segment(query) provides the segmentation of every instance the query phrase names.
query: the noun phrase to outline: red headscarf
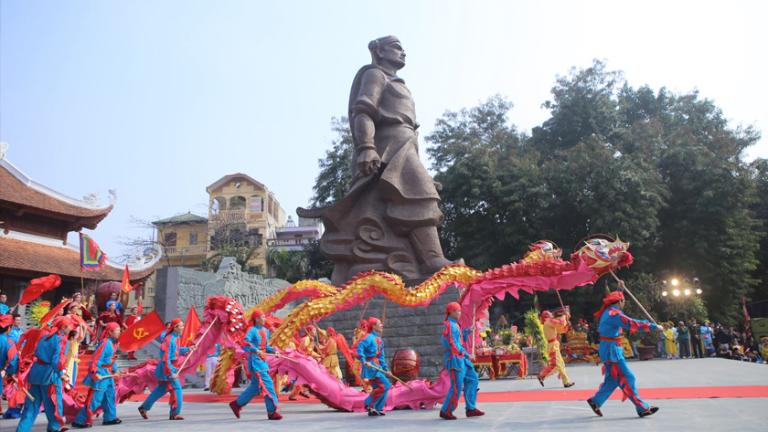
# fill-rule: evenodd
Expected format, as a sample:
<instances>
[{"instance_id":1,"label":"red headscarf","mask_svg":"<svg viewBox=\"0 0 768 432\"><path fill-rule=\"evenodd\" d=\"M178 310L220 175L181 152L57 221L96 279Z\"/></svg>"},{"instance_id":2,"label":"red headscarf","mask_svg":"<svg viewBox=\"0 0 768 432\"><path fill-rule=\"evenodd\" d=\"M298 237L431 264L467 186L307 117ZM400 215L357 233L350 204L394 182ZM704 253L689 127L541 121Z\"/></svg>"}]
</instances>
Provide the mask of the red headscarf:
<instances>
[{"instance_id":1,"label":"red headscarf","mask_svg":"<svg viewBox=\"0 0 768 432\"><path fill-rule=\"evenodd\" d=\"M104 331L102 335L102 339L104 339L108 338L110 333L115 329L120 327L119 323L114 322L110 322L108 323L107 323L104 329Z\"/></svg>"},{"instance_id":2,"label":"red headscarf","mask_svg":"<svg viewBox=\"0 0 768 432\"><path fill-rule=\"evenodd\" d=\"M553 314L548 310L543 310L540 315L540 319L543 321L553 318Z\"/></svg>"},{"instance_id":3,"label":"red headscarf","mask_svg":"<svg viewBox=\"0 0 768 432\"><path fill-rule=\"evenodd\" d=\"M52 321L51 327L56 329L58 330L65 326L73 327L76 324L74 324L72 319L68 316L59 316Z\"/></svg>"},{"instance_id":4,"label":"red headscarf","mask_svg":"<svg viewBox=\"0 0 768 432\"><path fill-rule=\"evenodd\" d=\"M253 311L251 315L251 321L254 322L258 318L264 318L265 316L263 311L257 309Z\"/></svg>"},{"instance_id":5,"label":"red headscarf","mask_svg":"<svg viewBox=\"0 0 768 432\"><path fill-rule=\"evenodd\" d=\"M367 321L367 330L369 333L373 331L373 327L378 324L381 324L381 322L378 318L374 317L369 317Z\"/></svg>"},{"instance_id":6,"label":"red headscarf","mask_svg":"<svg viewBox=\"0 0 768 432\"><path fill-rule=\"evenodd\" d=\"M182 319L177 317L170 321L167 326L166 337L166 338L171 335L171 334L176 326L183 323Z\"/></svg>"},{"instance_id":7,"label":"red headscarf","mask_svg":"<svg viewBox=\"0 0 768 432\"><path fill-rule=\"evenodd\" d=\"M450 313L459 310L460 312L461 308L461 305L457 302L452 302L446 305L445 314L445 319L447 320L449 316Z\"/></svg>"},{"instance_id":8,"label":"red headscarf","mask_svg":"<svg viewBox=\"0 0 768 432\"><path fill-rule=\"evenodd\" d=\"M624 300L623 292L619 291L614 291L605 296L602 307L593 315L598 319L603 314L607 307L613 304Z\"/></svg>"}]
</instances>

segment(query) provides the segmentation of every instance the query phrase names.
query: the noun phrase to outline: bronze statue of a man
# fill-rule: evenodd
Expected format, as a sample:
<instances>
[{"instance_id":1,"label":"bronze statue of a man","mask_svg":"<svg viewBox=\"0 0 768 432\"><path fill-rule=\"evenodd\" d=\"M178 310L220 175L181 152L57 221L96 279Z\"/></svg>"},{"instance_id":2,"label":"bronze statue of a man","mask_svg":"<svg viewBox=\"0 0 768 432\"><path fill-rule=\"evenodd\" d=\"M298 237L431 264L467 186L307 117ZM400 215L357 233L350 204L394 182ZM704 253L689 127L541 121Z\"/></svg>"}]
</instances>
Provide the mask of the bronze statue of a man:
<instances>
[{"instance_id":1,"label":"bronze statue of a man","mask_svg":"<svg viewBox=\"0 0 768 432\"><path fill-rule=\"evenodd\" d=\"M353 176L352 185L346 196L329 207L297 211L303 217L322 217L326 230L321 240L321 250L334 261L333 283L339 286L361 271L372 270L394 271L410 282L423 280L451 262L444 257L439 240L437 228L443 218L438 206L440 199L434 182L419 159L414 100L403 79L397 76L397 71L405 66L405 53L399 40L391 35L371 41L368 46L373 62L360 69L354 78L350 94L348 115L354 144Z\"/></svg>"}]
</instances>

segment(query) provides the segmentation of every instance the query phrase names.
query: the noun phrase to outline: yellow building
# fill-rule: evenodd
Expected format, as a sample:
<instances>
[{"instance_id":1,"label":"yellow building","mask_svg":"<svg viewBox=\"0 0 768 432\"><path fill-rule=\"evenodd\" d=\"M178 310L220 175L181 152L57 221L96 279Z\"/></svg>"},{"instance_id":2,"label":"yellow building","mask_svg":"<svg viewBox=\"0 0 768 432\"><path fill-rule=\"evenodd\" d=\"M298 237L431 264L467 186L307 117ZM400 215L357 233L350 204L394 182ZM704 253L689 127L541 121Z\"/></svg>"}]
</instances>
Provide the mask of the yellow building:
<instances>
[{"instance_id":1,"label":"yellow building","mask_svg":"<svg viewBox=\"0 0 768 432\"><path fill-rule=\"evenodd\" d=\"M286 214L273 194L261 183L247 175L240 173L235 173L223 177L206 188L209 195L209 212L208 225L209 251L217 251L232 246L248 245L257 248L248 263L252 267L258 267L261 274L267 274L267 239L275 238L277 228L285 224Z\"/></svg>"},{"instance_id":2,"label":"yellow building","mask_svg":"<svg viewBox=\"0 0 768 432\"><path fill-rule=\"evenodd\" d=\"M200 268L208 253L208 220L191 212L152 222L157 230L157 241L163 247L164 256L159 265L163 266L176 266L196 268Z\"/></svg>"}]
</instances>

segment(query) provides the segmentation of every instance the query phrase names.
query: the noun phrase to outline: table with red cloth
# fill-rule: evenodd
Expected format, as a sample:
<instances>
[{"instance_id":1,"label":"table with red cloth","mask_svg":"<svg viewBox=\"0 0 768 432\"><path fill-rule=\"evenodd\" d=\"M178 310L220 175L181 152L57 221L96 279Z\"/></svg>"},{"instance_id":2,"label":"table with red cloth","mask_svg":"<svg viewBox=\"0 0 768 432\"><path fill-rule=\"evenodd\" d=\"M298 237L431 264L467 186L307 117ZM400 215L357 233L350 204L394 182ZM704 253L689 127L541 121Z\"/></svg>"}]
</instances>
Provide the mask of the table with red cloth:
<instances>
[{"instance_id":1,"label":"table with red cloth","mask_svg":"<svg viewBox=\"0 0 768 432\"><path fill-rule=\"evenodd\" d=\"M498 377L506 376L509 372L509 366L514 364L518 365L518 378L524 378L527 374L527 360L525 355L522 351L512 352L497 349L491 352L485 351L476 355L474 363L477 369L487 369L490 380L494 380Z\"/></svg>"}]
</instances>

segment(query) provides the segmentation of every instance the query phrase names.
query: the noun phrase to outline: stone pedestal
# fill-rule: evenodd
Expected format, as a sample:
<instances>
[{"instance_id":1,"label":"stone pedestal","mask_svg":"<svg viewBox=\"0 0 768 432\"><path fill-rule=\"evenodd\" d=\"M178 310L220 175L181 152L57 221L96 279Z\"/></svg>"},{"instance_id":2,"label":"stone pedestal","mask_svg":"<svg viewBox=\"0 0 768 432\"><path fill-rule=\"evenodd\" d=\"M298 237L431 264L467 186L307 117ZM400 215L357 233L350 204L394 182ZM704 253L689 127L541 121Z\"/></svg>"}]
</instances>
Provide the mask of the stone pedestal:
<instances>
[{"instance_id":1,"label":"stone pedestal","mask_svg":"<svg viewBox=\"0 0 768 432\"><path fill-rule=\"evenodd\" d=\"M403 307L389 301L387 302L383 336L388 363L391 365L392 358L397 350L409 348L418 352L421 360L421 366L420 377L425 378L436 378L443 367L443 348L440 341L445 315L445 307L449 302L457 301L459 294L458 289L450 286L444 293L429 306L417 308ZM337 313L320 321L320 327L331 326L344 335L351 345L353 332L360 318L364 308L364 304L349 310ZM385 300L380 296L371 300L365 313L364 318L371 316L382 318ZM343 355L339 359L344 362Z\"/></svg>"}]
</instances>

